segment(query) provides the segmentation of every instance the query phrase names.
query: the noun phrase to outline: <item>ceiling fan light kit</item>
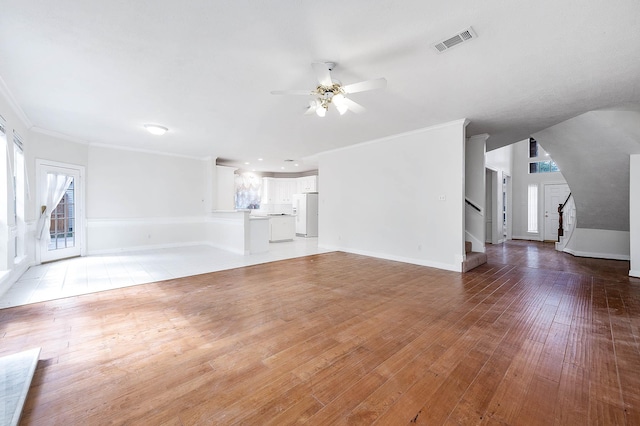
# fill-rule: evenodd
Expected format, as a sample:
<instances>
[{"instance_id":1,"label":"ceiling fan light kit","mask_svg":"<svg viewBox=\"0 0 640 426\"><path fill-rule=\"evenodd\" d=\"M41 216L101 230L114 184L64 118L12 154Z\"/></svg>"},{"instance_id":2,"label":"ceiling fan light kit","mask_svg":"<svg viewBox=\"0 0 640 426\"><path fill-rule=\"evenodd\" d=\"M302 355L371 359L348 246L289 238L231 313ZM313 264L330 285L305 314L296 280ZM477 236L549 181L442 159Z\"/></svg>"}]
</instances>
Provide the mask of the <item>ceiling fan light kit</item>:
<instances>
[{"instance_id":1,"label":"ceiling fan light kit","mask_svg":"<svg viewBox=\"0 0 640 426\"><path fill-rule=\"evenodd\" d=\"M349 110L358 113L365 111L364 107L345 96L349 94L370 90L378 89L386 87L386 79L382 78L364 81L344 86L339 82L332 79L330 72L335 68L336 64L332 62L318 62L312 63L319 85L312 91L303 90L273 91L271 93L277 95L298 95L315 96L316 99L309 102L309 106L305 114L310 114L314 112L320 117L325 117L330 105L333 104L341 116Z\"/></svg>"}]
</instances>

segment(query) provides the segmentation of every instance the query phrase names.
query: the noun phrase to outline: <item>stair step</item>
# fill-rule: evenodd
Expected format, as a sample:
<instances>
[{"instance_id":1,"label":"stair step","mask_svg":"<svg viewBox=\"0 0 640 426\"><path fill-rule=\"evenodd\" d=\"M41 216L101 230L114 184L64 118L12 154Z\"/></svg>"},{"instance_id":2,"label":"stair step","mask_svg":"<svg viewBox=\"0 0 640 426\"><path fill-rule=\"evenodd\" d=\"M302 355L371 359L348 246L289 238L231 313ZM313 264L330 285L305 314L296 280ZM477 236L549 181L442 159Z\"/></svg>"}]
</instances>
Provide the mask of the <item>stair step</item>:
<instances>
[{"instance_id":1,"label":"stair step","mask_svg":"<svg viewBox=\"0 0 640 426\"><path fill-rule=\"evenodd\" d=\"M5 425L18 425L22 410L36 367L38 361L41 348L36 348L30 350L6 356L0 358L0 406L5 408L0 411L0 424Z\"/></svg>"},{"instance_id":2,"label":"stair step","mask_svg":"<svg viewBox=\"0 0 640 426\"><path fill-rule=\"evenodd\" d=\"M462 272L467 272L487 262L487 257L486 253L476 252L468 252L466 255L466 260L462 264Z\"/></svg>"}]
</instances>

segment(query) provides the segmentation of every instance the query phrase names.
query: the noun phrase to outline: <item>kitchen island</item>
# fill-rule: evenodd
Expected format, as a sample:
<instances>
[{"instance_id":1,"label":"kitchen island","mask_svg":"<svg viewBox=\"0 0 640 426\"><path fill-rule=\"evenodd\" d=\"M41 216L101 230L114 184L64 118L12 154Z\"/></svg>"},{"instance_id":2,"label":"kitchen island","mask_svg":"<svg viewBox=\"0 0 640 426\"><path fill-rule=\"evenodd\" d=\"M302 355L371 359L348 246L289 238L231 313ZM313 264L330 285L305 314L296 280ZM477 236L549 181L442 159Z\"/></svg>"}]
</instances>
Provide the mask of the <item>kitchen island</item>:
<instances>
[{"instance_id":1,"label":"kitchen island","mask_svg":"<svg viewBox=\"0 0 640 426\"><path fill-rule=\"evenodd\" d=\"M234 252L240 254L251 254L267 252L270 232L270 222L268 217L251 216L249 211L242 211L230 210L228 211L215 211L211 213L206 222L207 226L207 233L208 241L216 241L216 247Z\"/></svg>"},{"instance_id":2,"label":"kitchen island","mask_svg":"<svg viewBox=\"0 0 640 426\"><path fill-rule=\"evenodd\" d=\"M269 215L270 232L269 241L272 242L293 241L295 234L295 215Z\"/></svg>"}]
</instances>

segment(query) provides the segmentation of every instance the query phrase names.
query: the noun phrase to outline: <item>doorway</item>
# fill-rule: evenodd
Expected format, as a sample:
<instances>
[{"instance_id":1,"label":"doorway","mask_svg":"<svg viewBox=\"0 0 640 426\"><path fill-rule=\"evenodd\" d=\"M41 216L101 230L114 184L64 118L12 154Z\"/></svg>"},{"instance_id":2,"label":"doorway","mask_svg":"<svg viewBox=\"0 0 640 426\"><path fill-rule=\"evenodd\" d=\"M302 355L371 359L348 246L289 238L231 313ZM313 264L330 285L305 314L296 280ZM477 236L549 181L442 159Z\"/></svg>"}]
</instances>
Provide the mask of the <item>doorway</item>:
<instances>
[{"instance_id":1,"label":"doorway","mask_svg":"<svg viewBox=\"0 0 640 426\"><path fill-rule=\"evenodd\" d=\"M512 225L511 216L512 218L511 203L512 185L511 176L503 172L502 183L502 230L502 237L503 241L512 240Z\"/></svg>"},{"instance_id":2,"label":"doorway","mask_svg":"<svg viewBox=\"0 0 640 426\"><path fill-rule=\"evenodd\" d=\"M558 241L558 229L559 221L558 206L563 204L571 192L567 184L550 184L544 186L544 241Z\"/></svg>"},{"instance_id":3,"label":"doorway","mask_svg":"<svg viewBox=\"0 0 640 426\"><path fill-rule=\"evenodd\" d=\"M42 263L84 255L84 184L83 179L85 167L41 160L37 160L38 186L38 220L36 228L37 262Z\"/></svg>"},{"instance_id":4,"label":"doorway","mask_svg":"<svg viewBox=\"0 0 640 426\"><path fill-rule=\"evenodd\" d=\"M494 243L494 211L496 202L495 201L495 186L497 178L497 172L487 168L485 171L485 225L486 229L485 236L485 243Z\"/></svg>"}]
</instances>

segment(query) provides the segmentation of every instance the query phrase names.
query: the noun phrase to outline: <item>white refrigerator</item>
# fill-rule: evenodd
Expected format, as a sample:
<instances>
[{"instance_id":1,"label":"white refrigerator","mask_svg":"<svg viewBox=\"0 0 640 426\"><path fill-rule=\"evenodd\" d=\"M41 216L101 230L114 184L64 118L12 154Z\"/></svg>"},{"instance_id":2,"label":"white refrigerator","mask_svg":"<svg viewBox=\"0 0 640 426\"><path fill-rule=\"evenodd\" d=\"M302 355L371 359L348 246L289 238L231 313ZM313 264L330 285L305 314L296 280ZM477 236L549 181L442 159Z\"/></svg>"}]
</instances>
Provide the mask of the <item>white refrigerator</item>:
<instances>
[{"instance_id":1,"label":"white refrigerator","mask_svg":"<svg viewBox=\"0 0 640 426\"><path fill-rule=\"evenodd\" d=\"M318 237L318 193L306 193L302 194L293 194L293 205L295 220L296 235L304 237Z\"/></svg>"}]
</instances>

